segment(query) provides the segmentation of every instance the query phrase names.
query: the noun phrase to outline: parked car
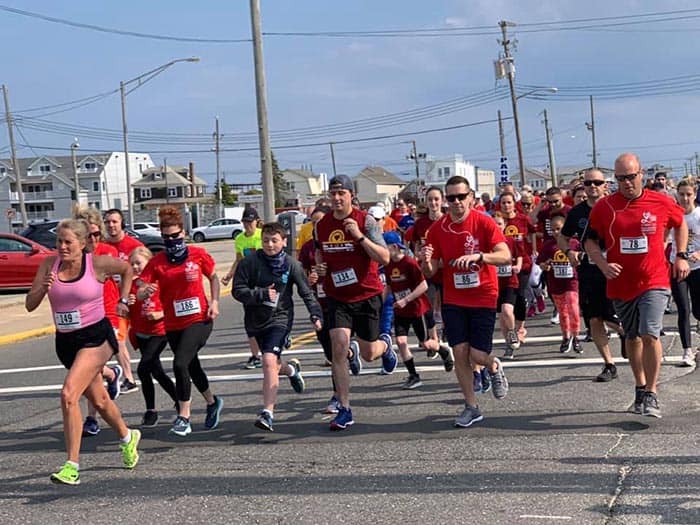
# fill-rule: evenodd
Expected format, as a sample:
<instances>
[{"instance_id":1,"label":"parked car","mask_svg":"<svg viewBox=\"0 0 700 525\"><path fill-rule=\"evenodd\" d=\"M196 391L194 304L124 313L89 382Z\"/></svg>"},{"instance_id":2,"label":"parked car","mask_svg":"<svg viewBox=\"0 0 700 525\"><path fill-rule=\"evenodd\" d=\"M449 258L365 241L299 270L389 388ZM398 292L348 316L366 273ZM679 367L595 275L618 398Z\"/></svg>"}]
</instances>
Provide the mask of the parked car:
<instances>
[{"instance_id":1,"label":"parked car","mask_svg":"<svg viewBox=\"0 0 700 525\"><path fill-rule=\"evenodd\" d=\"M26 229L20 233L21 235L50 249L54 249L56 245L56 228L59 222L58 220L45 220L45 221L30 223ZM164 243L159 231L154 233L143 231L139 232L126 228L125 232L129 235L139 240L154 253L164 250Z\"/></svg>"},{"instance_id":2,"label":"parked car","mask_svg":"<svg viewBox=\"0 0 700 525\"><path fill-rule=\"evenodd\" d=\"M134 231L139 233L143 231L147 233L155 234L156 235L160 235L160 227L159 223L147 222L137 222L132 226Z\"/></svg>"},{"instance_id":3,"label":"parked car","mask_svg":"<svg viewBox=\"0 0 700 525\"><path fill-rule=\"evenodd\" d=\"M39 267L45 258L57 252L27 238L11 233L0 233L0 289L26 289L30 288Z\"/></svg>"},{"instance_id":4,"label":"parked car","mask_svg":"<svg viewBox=\"0 0 700 525\"><path fill-rule=\"evenodd\" d=\"M194 242L202 242L217 239L235 239L243 230L243 225L238 219L221 218L212 222L206 226L199 227L192 230L191 235Z\"/></svg>"}]
</instances>

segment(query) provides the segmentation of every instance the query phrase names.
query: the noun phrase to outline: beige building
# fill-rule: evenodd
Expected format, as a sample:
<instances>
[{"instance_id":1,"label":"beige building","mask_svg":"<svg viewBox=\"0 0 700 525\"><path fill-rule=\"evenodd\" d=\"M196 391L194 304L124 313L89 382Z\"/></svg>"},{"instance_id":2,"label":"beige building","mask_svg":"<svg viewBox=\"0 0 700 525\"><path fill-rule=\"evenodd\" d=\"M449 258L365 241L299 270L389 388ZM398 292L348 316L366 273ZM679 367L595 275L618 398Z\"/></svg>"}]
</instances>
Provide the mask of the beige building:
<instances>
[{"instance_id":1,"label":"beige building","mask_svg":"<svg viewBox=\"0 0 700 525\"><path fill-rule=\"evenodd\" d=\"M380 166L368 166L358 173L353 180L355 187L357 197L362 202L382 202L389 206L393 206L394 199L408 183Z\"/></svg>"}]
</instances>

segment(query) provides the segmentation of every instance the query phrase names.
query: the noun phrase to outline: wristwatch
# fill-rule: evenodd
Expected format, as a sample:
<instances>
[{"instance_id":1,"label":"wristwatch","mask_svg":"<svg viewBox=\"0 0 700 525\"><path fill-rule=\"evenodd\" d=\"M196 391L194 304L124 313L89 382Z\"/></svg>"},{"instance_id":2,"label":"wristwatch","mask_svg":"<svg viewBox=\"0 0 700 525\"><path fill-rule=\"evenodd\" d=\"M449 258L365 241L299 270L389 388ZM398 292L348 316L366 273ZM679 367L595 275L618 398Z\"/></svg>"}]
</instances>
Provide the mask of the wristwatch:
<instances>
[{"instance_id":1,"label":"wristwatch","mask_svg":"<svg viewBox=\"0 0 700 525\"><path fill-rule=\"evenodd\" d=\"M688 260L689 258L689 256L687 252L683 251L681 252L677 252L676 256L681 259Z\"/></svg>"},{"instance_id":2,"label":"wristwatch","mask_svg":"<svg viewBox=\"0 0 700 525\"><path fill-rule=\"evenodd\" d=\"M128 306L128 299L124 298L120 298L118 302L124 305Z\"/></svg>"}]
</instances>

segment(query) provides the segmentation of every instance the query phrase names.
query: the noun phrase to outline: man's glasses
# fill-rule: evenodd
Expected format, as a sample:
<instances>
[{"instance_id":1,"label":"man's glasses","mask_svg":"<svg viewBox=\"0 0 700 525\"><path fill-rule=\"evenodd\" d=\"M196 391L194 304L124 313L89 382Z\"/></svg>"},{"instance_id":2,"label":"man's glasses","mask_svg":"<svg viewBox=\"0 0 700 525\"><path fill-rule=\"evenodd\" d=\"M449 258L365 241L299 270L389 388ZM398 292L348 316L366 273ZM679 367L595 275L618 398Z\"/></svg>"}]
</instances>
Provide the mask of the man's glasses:
<instances>
[{"instance_id":1,"label":"man's glasses","mask_svg":"<svg viewBox=\"0 0 700 525\"><path fill-rule=\"evenodd\" d=\"M94 238L97 239L99 239L101 236L101 232L97 231L95 232L90 232L89 235Z\"/></svg>"},{"instance_id":2,"label":"man's glasses","mask_svg":"<svg viewBox=\"0 0 700 525\"><path fill-rule=\"evenodd\" d=\"M598 186L602 186L607 181L601 180L587 180L583 181L583 186L589 187L593 185Z\"/></svg>"},{"instance_id":3,"label":"man's glasses","mask_svg":"<svg viewBox=\"0 0 700 525\"><path fill-rule=\"evenodd\" d=\"M161 233L161 237L165 240L172 239L177 239L183 231L184 230L180 230L180 231L173 233L169 234L163 233Z\"/></svg>"},{"instance_id":4,"label":"man's glasses","mask_svg":"<svg viewBox=\"0 0 700 525\"><path fill-rule=\"evenodd\" d=\"M547 200L547 201L550 205L555 206L559 205L561 201L559 200Z\"/></svg>"},{"instance_id":5,"label":"man's glasses","mask_svg":"<svg viewBox=\"0 0 700 525\"><path fill-rule=\"evenodd\" d=\"M615 177L618 182L631 181L635 179L638 175L638 173L632 173L634 174L629 174L617 175L616 173Z\"/></svg>"},{"instance_id":6,"label":"man's glasses","mask_svg":"<svg viewBox=\"0 0 700 525\"><path fill-rule=\"evenodd\" d=\"M448 195L446 196L446 200L451 203L453 203L457 201L464 201L470 195L467 193L462 193L460 194L456 194Z\"/></svg>"},{"instance_id":7,"label":"man's glasses","mask_svg":"<svg viewBox=\"0 0 700 525\"><path fill-rule=\"evenodd\" d=\"M521 205L524 207L528 207L532 206L533 203L531 202L522 202L521 200Z\"/></svg>"}]
</instances>

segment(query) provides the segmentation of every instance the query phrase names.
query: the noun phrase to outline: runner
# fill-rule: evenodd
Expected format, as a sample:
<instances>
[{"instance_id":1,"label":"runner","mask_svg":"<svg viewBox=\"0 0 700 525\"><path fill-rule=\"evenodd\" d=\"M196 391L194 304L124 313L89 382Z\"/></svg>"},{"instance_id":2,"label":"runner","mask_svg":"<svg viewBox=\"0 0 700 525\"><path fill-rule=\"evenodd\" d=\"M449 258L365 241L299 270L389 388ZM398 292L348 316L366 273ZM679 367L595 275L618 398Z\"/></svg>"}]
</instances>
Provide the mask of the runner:
<instances>
[{"instance_id":1,"label":"runner","mask_svg":"<svg viewBox=\"0 0 700 525\"><path fill-rule=\"evenodd\" d=\"M523 263L524 247L522 243L516 244L515 236L505 235L506 225L503 212L495 212L494 219L496 224L505 237L506 243L511 254L511 259L508 264L497 266L498 284L498 290L497 313L499 313L499 324L506 343L504 358L509 359L514 359L514 352L520 348L520 340L515 330L514 308L517 300L519 285L519 276ZM501 208L506 209L506 198L501 197Z\"/></svg>"},{"instance_id":2,"label":"runner","mask_svg":"<svg viewBox=\"0 0 700 525\"><path fill-rule=\"evenodd\" d=\"M167 340L174 355L174 370L179 411L170 432L182 437L191 433L191 383L193 382L207 403L204 427L209 430L218 427L223 400L211 392L208 379L200 364L197 354L205 344L213 328L213 321L219 316L219 282L215 272L215 261L203 248L186 245L183 219L179 210L172 206L162 206L159 212L161 233L165 243L165 250L157 254L150 260L140 276L137 298L143 300L152 296L158 291L164 308L164 320ZM207 300L202 282L203 276L209 280L211 301Z\"/></svg>"},{"instance_id":3,"label":"runner","mask_svg":"<svg viewBox=\"0 0 700 525\"><path fill-rule=\"evenodd\" d=\"M455 426L466 427L484 419L477 404L473 386L472 362L487 367L491 375L493 395L498 399L504 398L508 391L508 383L499 359L491 356L498 291L498 285L495 265L507 264L511 257L503 235L489 216L476 212L470 212L471 201L469 184L466 178L454 175L446 183L445 193L449 206L449 212L433 225L428 232L427 242L422 251L422 269L427 278L434 275L441 263L443 268L443 287L444 293L442 315L448 341L454 352L457 379L465 401L465 408L455 422Z\"/></svg>"},{"instance_id":4,"label":"runner","mask_svg":"<svg viewBox=\"0 0 700 525\"><path fill-rule=\"evenodd\" d=\"M607 183L602 172L595 168L585 171L583 186L587 199L573 207L568 214L557 242L560 250L564 251L571 263L577 265L579 292L579 308L583 317L590 329L591 338L604 362L603 370L596 377L596 382L609 382L617 377L617 369L610 349L606 326L616 332L621 341L622 357L626 355L625 351L624 334L612 302L606 295L606 278L583 250L573 250L569 247L571 239L583 240L587 229L591 208L606 194Z\"/></svg>"},{"instance_id":5,"label":"runner","mask_svg":"<svg viewBox=\"0 0 700 525\"><path fill-rule=\"evenodd\" d=\"M143 427L153 427L157 425L159 418L155 403L155 389L153 385L153 379L157 381L174 402L177 410L177 397L174 383L164 370L160 359L160 355L167 345L165 330L163 307L160 300L160 295L157 290L151 297L140 301L136 296L139 287L136 282L153 255L147 247L143 246L133 249L130 259L134 275L134 280L129 298L129 312L131 323L129 334L129 338L133 347L141 352L141 358L137 368L137 373L139 378L146 407L141 423Z\"/></svg>"},{"instance_id":6,"label":"runner","mask_svg":"<svg viewBox=\"0 0 700 525\"><path fill-rule=\"evenodd\" d=\"M374 219L365 212L352 208L354 187L350 178L345 175L338 175L329 180L329 191L332 202L332 213L328 213L315 225L317 246L316 257L318 275L323 278L323 288L328 297L329 325L333 351L332 369L341 405L338 413L330 425L331 430L343 430L354 423L349 398L349 376L346 362L352 329L356 333L361 355L368 362L382 357L382 369L387 373L392 373L396 367L397 357L392 347L391 337L387 334L379 334L379 321L382 304L381 294L383 289L378 272L378 263L385 264L389 263L389 255L380 231Z\"/></svg>"},{"instance_id":7,"label":"runner","mask_svg":"<svg viewBox=\"0 0 700 525\"><path fill-rule=\"evenodd\" d=\"M103 291L104 281L114 274L121 276L120 293L125 302L132 279L132 271L128 264L113 257L97 256L86 252L88 229L84 221L69 219L60 222L56 230L58 255L46 257L39 268L25 300L25 307L30 312L34 311L48 294L56 329L56 352L60 361L68 371L61 392L61 403L67 460L59 470L51 475L52 482L73 485L80 484L79 457L81 441L82 419L79 402L81 396L85 395L119 436L124 468L133 469L139 461L138 446L141 437L140 430L130 430L124 421L117 406L109 397L102 382L102 370L109 359L119 350L111 325L105 317ZM129 312L124 302L118 302L116 308L120 315L125 316Z\"/></svg>"},{"instance_id":8,"label":"runner","mask_svg":"<svg viewBox=\"0 0 700 525\"><path fill-rule=\"evenodd\" d=\"M237 267L233 283L233 297L244 305L246 331L255 337L263 357L263 407L254 425L264 430L273 431L274 409L277 398L280 374L287 376L294 391L299 394L304 392L305 383L301 373L301 365L298 359L281 360L284 343L289 335L289 319L294 310L292 285L296 286L298 294L304 301L315 329L321 330L323 313L309 286L300 263L283 251L287 243L287 233L281 223L266 223L262 229L262 249L244 259Z\"/></svg>"},{"instance_id":9,"label":"runner","mask_svg":"<svg viewBox=\"0 0 700 525\"><path fill-rule=\"evenodd\" d=\"M600 200L591 211L585 247L589 256L607 278L607 294L614 302L615 308L621 319L626 336L626 350L635 379L634 411L646 416L661 417L657 394L657 384L661 367L662 349L659 338L663 323L663 313L670 290L669 272L664 253L666 228L672 228L678 249L671 277L682 281L690 273L687 260L688 229L683 217L683 209L666 196L643 188L643 172L638 156L625 152L617 158L615 164L615 175L618 185L617 192ZM598 243L602 238L607 252L604 256Z\"/></svg>"}]
</instances>

